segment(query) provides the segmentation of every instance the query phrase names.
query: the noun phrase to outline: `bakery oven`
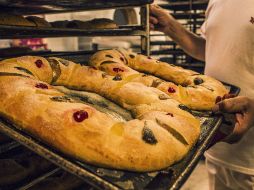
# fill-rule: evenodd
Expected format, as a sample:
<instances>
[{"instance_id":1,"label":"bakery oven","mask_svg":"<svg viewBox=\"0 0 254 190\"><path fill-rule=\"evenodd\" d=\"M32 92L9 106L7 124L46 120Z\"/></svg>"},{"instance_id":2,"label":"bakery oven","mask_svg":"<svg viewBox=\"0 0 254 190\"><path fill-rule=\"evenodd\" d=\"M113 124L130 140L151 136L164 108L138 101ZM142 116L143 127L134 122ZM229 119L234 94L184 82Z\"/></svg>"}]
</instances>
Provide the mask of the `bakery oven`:
<instances>
[{"instance_id":1,"label":"bakery oven","mask_svg":"<svg viewBox=\"0 0 254 190\"><path fill-rule=\"evenodd\" d=\"M183 160L161 171L147 172L132 172L99 167L85 163L64 154L24 131L17 125L12 122L2 115L0 119L0 190L23 189L51 189L58 190L62 189L66 190L73 189L128 189L179 189L188 177L209 144L222 120L222 116L211 116L211 112L201 112L188 110L195 116L201 120L201 134L196 144ZM115 28L100 28L93 29L78 27L84 25L78 21L67 23L54 23L56 27L45 27L44 21L40 20L33 21L34 26L23 26L24 18L18 17L22 21L16 22L15 17L12 18L16 24L8 24L5 18L0 25L0 34L2 39L38 38L47 37L86 36L140 36L140 52L147 55L150 55L149 10L149 5L153 0L143 0L139 1L131 0L127 1L123 0L119 1L111 0L107 1L97 0L93 1L87 0L74 1L69 0L39 1L31 0L28 6L25 0L14 1L7 0L0 2L1 11L7 14L20 15L28 15L54 13L88 10L139 6L141 9L141 25L129 26L118 26ZM82 102L92 105L108 113L127 120L132 117L129 112L115 105L111 102L103 101L97 96L85 92L71 91L62 87L58 87L59 90ZM3 59L27 54L42 56L46 58L55 56L86 65L88 59L95 51L63 52L29 52L23 53L24 52L13 53L7 52L1 55L0 59ZM231 92L237 94L239 89L231 85L227 85ZM71 28L65 27L66 25L71 26ZM33 16L30 20L34 20Z\"/></svg>"}]
</instances>

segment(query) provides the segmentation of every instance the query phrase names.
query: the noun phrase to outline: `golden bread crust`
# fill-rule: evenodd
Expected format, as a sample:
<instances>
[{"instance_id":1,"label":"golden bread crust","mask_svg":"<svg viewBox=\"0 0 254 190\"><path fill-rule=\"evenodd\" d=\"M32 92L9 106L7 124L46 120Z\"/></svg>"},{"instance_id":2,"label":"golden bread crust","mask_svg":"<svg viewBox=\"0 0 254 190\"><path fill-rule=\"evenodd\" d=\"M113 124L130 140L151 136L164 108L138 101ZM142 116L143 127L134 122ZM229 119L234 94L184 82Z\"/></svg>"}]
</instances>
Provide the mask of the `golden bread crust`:
<instances>
[{"instance_id":1,"label":"golden bread crust","mask_svg":"<svg viewBox=\"0 0 254 190\"><path fill-rule=\"evenodd\" d=\"M110 75L125 78L129 77L131 82L138 82L148 86L154 87L162 91L172 98L192 109L199 110L211 110L215 103L216 97L225 95L228 91L222 83L208 76L199 74L199 73L156 60L149 57L124 50L104 50L96 53L89 59L89 64L105 72ZM151 74L152 75L143 74L145 73ZM145 72L142 74L138 72Z\"/></svg>"},{"instance_id":2,"label":"golden bread crust","mask_svg":"<svg viewBox=\"0 0 254 190\"><path fill-rule=\"evenodd\" d=\"M48 144L71 156L92 164L106 167L136 171L151 171L163 169L182 159L198 139L200 131L200 125L199 121L189 113L178 108L179 104L176 100L171 99L168 95L157 89L152 87L148 87L140 83L131 81L133 76L120 81L102 71L86 66L82 66L72 62L58 58L45 58L33 56L25 56L0 62L0 97L2 101L0 105L0 113L7 117L26 131L39 138ZM54 85L62 85L74 89L90 91L101 95L117 103L126 109L130 110L136 119L124 122L120 122L116 119L108 115L97 110L93 107L76 101L57 90L50 83Z\"/></svg>"}]
</instances>

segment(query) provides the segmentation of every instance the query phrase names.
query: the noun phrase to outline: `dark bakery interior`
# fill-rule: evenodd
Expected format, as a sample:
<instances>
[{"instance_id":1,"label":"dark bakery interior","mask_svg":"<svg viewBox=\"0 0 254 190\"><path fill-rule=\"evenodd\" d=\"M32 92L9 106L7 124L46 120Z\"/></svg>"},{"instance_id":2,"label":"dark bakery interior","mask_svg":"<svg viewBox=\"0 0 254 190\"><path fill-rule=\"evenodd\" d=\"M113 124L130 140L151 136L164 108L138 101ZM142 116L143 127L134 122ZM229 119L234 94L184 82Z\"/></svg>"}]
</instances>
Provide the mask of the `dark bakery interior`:
<instances>
[{"instance_id":1,"label":"dark bakery interior","mask_svg":"<svg viewBox=\"0 0 254 190\"><path fill-rule=\"evenodd\" d=\"M164 33L150 30L149 21L149 5L154 3L165 9L188 30L200 36L201 32L201 27L205 20L205 15L209 0L143 0L137 1L133 0L123 1L110 0L106 1L98 0L84 0L74 1L68 0L42 1L30 0L29 4L24 0L6 0L0 2L0 61L10 58L29 55L33 56L58 57L86 66L90 57L99 50L119 48L130 49L136 53L150 56L162 62L204 74L205 62L192 57L183 51L180 46ZM185 157L173 165L161 171L141 172L126 171L95 166L85 163L65 154L26 132L7 119L0 113L0 190L38 190L42 189L53 190L84 190L107 189L146 189L195 190L208 189L208 177L206 173L204 153L214 138L216 131L225 118L220 115L214 115L207 111L194 111L181 104L182 109L201 119L201 133L197 142ZM232 93L239 94L239 87L225 83ZM194 85L199 85L203 83L203 78L195 77ZM123 80L119 74L112 79L118 81ZM150 136L147 141L155 142ZM123 72L119 68L116 72ZM174 116L171 113L167 115Z\"/></svg>"}]
</instances>

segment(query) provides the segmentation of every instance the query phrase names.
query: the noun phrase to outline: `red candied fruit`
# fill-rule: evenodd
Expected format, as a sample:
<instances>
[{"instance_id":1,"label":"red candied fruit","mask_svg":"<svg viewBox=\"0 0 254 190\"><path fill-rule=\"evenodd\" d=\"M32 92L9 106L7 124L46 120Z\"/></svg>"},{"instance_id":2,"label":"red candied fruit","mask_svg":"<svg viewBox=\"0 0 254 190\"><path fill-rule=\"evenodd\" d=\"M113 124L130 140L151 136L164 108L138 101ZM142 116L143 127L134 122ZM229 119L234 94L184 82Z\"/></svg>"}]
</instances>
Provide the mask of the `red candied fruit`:
<instances>
[{"instance_id":1,"label":"red candied fruit","mask_svg":"<svg viewBox=\"0 0 254 190\"><path fill-rule=\"evenodd\" d=\"M120 68L113 68L113 71L117 73L120 72L124 72L124 70Z\"/></svg>"},{"instance_id":2,"label":"red candied fruit","mask_svg":"<svg viewBox=\"0 0 254 190\"><path fill-rule=\"evenodd\" d=\"M38 68L41 68L43 64L42 60L36 60L35 63Z\"/></svg>"},{"instance_id":3,"label":"red candied fruit","mask_svg":"<svg viewBox=\"0 0 254 190\"><path fill-rule=\"evenodd\" d=\"M88 113L87 112L83 110L78 110L80 111L75 112L73 115L74 120L77 122L81 122L86 119L88 118Z\"/></svg>"},{"instance_id":4,"label":"red candied fruit","mask_svg":"<svg viewBox=\"0 0 254 190\"><path fill-rule=\"evenodd\" d=\"M168 90L169 93L175 93L176 91L173 87L169 87Z\"/></svg>"},{"instance_id":5,"label":"red candied fruit","mask_svg":"<svg viewBox=\"0 0 254 190\"><path fill-rule=\"evenodd\" d=\"M172 117L173 117L175 116L171 113L167 113L166 115L168 115Z\"/></svg>"},{"instance_id":6,"label":"red candied fruit","mask_svg":"<svg viewBox=\"0 0 254 190\"><path fill-rule=\"evenodd\" d=\"M48 89L48 86L46 84L42 83L38 83L34 86L37 88L46 89Z\"/></svg>"},{"instance_id":7,"label":"red candied fruit","mask_svg":"<svg viewBox=\"0 0 254 190\"><path fill-rule=\"evenodd\" d=\"M146 58L151 59L153 58L149 56Z\"/></svg>"}]
</instances>

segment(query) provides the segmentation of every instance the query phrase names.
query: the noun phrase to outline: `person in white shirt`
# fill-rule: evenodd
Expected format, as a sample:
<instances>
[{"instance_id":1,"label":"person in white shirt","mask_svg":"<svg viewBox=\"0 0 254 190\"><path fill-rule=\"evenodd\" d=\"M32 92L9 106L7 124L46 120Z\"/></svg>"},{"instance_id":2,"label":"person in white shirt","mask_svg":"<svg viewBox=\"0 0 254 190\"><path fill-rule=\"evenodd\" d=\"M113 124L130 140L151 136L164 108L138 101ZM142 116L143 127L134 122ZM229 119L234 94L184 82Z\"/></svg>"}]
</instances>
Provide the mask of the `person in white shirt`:
<instances>
[{"instance_id":1,"label":"person in white shirt","mask_svg":"<svg viewBox=\"0 0 254 190\"><path fill-rule=\"evenodd\" d=\"M172 38L175 42L179 44L184 51L195 58L200 60L205 61L205 74L211 76L219 80L241 87L241 95L254 99L254 6L254 0L210 0L206 13L206 20L201 29L203 36L199 36L188 31L165 10L156 5L150 6L150 25L151 29L159 30ZM234 131L234 134L240 134L238 143L230 144L223 142L218 143L207 151L205 155L206 157L210 183L209 185L211 190L254 189L254 127L250 127L251 119L245 119L250 117L248 112L248 117L246 117L246 113L243 108L242 114L237 114L237 121L235 130L239 129L238 125L244 121L250 124L240 126L249 128L241 131ZM238 98L230 100L225 100L222 102L233 101L239 102ZM246 98L240 97L241 101ZM236 104L231 102L229 104Z\"/></svg>"}]
</instances>

